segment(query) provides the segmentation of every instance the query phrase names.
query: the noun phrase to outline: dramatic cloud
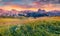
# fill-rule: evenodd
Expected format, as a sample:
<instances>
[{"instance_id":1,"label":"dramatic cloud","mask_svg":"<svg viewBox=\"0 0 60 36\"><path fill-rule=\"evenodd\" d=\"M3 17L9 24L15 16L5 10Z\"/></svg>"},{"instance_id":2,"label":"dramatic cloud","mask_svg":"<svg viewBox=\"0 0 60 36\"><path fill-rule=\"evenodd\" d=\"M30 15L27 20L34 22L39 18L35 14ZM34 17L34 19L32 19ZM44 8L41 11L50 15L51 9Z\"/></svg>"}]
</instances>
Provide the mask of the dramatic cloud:
<instances>
[{"instance_id":1,"label":"dramatic cloud","mask_svg":"<svg viewBox=\"0 0 60 36\"><path fill-rule=\"evenodd\" d=\"M34 10L32 11L36 10L35 11L40 8L41 9L43 9L47 11L52 10L60 10L60 0L0 0L0 8L2 8L8 10L9 8L9 10L13 9L22 10Z\"/></svg>"},{"instance_id":2,"label":"dramatic cloud","mask_svg":"<svg viewBox=\"0 0 60 36\"><path fill-rule=\"evenodd\" d=\"M60 0L35 0L38 2L44 3L48 3L57 4L55 3L59 4L58 3L60 4Z\"/></svg>"}]
</instances>

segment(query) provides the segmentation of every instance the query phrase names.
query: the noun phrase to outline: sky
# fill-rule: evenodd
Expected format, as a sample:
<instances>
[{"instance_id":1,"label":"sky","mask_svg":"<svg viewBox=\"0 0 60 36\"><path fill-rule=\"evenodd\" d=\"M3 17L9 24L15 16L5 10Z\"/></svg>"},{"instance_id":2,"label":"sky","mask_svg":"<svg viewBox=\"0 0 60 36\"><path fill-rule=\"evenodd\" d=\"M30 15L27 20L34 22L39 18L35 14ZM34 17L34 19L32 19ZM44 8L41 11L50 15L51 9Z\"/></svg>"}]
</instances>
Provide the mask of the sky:
<instances>
[{"instance_id":1,"label":"sky","mask_svg":"<svg viewBox=\"0 0 60 36\"><path fill-rule=\"evenodd\" d=\"M60 0L0 0L0 9L8 10L12 10L13 9L21 11L25 10L29 10L36 11L39 9L42 9L47 11L56 10L60 10Z\"/></svg>"}]
</instances>

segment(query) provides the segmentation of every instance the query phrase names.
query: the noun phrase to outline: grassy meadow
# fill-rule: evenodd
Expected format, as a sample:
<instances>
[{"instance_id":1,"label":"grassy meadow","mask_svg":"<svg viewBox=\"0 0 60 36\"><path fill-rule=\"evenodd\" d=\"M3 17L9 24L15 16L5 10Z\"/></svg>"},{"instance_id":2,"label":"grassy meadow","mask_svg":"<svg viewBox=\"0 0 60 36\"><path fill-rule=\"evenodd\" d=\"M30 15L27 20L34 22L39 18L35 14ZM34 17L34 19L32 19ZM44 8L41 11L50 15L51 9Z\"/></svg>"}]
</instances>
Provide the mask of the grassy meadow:
<instances>
[{"instance_id":1,"label":"grassy meadow","mask_svg":"<svg viewBox=\"0 0 60 36\"><path fill-rule=\"evenodd\" d=\"M19 19L15 18L0 18L0 36L60 36L60 17L46 17L34 18L30 18L32 17L23 19L17 18Z\"/></svg>"}]
</instances>

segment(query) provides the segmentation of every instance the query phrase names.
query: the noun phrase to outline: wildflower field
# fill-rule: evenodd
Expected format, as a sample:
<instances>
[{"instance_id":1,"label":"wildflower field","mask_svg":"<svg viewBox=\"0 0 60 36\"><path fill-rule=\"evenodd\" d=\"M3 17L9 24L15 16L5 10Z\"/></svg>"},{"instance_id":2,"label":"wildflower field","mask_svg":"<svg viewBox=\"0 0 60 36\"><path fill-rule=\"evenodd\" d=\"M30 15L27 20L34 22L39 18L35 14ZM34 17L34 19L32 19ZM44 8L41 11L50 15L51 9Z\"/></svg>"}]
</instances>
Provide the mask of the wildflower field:
<instances>
[{"instance_id":1,"label":"wildflower field","mask_svg":"<svg viewBox=\"0 0 60 36\"><path fill-rule=\"evenodd\" d=\"M21 19L13 18L15 19L11 18L1 18L0 21L0 36L60 36L60 17L41 17L39 18L33 18Z\"/></svg>"}]
</instances>

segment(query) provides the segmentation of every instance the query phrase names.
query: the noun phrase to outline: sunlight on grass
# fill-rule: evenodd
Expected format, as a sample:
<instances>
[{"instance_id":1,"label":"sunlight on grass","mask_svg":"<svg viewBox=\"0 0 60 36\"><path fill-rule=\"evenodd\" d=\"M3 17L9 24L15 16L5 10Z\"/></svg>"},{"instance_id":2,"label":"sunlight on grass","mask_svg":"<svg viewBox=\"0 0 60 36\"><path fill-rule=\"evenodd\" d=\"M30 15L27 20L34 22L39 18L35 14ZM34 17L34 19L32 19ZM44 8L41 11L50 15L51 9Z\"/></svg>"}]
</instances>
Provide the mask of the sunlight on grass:
<instances>
[{"instance_id":1,"label":"sunlight on grass","mask_svg":"<svg viewBox=\"0 0 60 36\"><path fill-rule=\"evenodd\" d=\"M6 19L2 19L1 18L0 23L4 23L4 22L7 24L1 24L0 27L0 36L60 36L60 17L41 17L39 18L35 18L37 19L32 18L28 18L23 20L17 19L13 19L7 18L9 19L4 18ZM7 22L11 23L12 24L8 24ZM17 21L18 24L16 24ZM16 22L15 23L15 21L16 21ZM12 23L12 22L13 22L14 23ZM16 25L13 25L14 24ZM1 27L1 25L2 25L2 26Z\"/></svg>"}]
</instances>

